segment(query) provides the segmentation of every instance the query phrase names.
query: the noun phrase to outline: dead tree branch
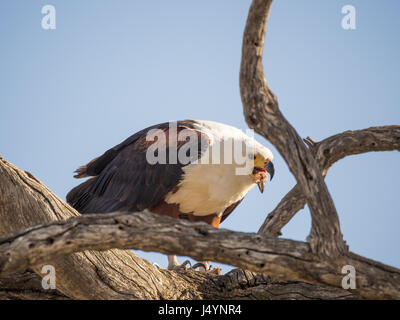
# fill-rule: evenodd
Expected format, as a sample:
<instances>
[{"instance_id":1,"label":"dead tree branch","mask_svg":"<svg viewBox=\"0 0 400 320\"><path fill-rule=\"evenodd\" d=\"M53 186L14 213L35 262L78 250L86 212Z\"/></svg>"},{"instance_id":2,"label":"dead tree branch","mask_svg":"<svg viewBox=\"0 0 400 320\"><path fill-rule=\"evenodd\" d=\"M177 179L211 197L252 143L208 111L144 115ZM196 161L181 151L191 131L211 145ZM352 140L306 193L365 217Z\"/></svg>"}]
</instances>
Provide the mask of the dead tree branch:
<instances>
[{"instance_id":1,"label":"dead tree branch","mask_svg":"<svg viewBox=\"0 0 400 320\"><path fill-rule=\"evenodd\" d=\"M197 291L202 294L197 296L185 295L180 296L181 299L189 298L206 299L239 299L294 300L318 300L322 299L333 300L339 300L360 299L360 297L342 289L312 285L306 283L289 281L275 280L267 276L236 269L223 276L212 277L192 272L181 272L180 275L187 283L191 282L189 288L197 288L191 294ZM21 273L17 273L7 276L0 277L0 300L31 300L35 299L46 300L65 300L70 298L63 295L56 290L46 290L41 287L41 279L34 271L28 270Z\"/></svg>"},{"instance_id":2,"label":"dead tree branch","mask_svg":"<svg viewBox=\"0 0 400 320\"><path fill-rule=\"evenodd\" d=\"M41 283L41 279L34 271L30 270L26 270L25 272L14 273L7 276L0 276L0 300L66 300L69 298L54 290L47 290L42 288Z\"/></svg>"},{"instance_id":3,"label":"dead tree branch","mask_svg":"<svg viewBox=\"0 0 400 320\"><path fill-rule=\"evenodd\" d=\"M396 125L392 126L373 127L362 130L348 131L330 137L319 142L313 142L311 150L320 166L323 176L325 177L329 169L334 163L347 156L370 152L400 150L400 126ZM302 192L301 188L298 184L291 189L279 203L275 209L269 213L266 219L258 232L275 236L281 235L281 230L293 217L299 210L303 209L306 203L306 198Z\"/></svg>"},{"instance_id":4,"label":"dead tree branch","mask_svg":"<svg viewBox=\"0 0 400 320\"><path fill-rule=\"evenodd\" d=\"M279 110L277 98L267 86L262 61L266 25L272 0L254 0L250 9L244 33L242 49L242 58L240 74L240 88L246 121L249 126L267 139L276 147L287 163L306 197L312 218L312 227L308 240L313 251L321 255L332 256L346 253L348 249L343 240L338 217L335 207L323 178L317 162L312 153L306 146L295 130L285 118Z\"/></svg>"},{"instance_id":5,"label":"dead tree branch","mask_svg":"<svg viewBox=\"0 0 400 320\"><path fill-rule=\"evenodd\" d=\"M352 292L366 298L400 298L400 270L351 254L324 260L312 252L308 243L251 234L216 229L203 223L194 223L158 216L148 213L114 213L106 214L81 216L44 225L38 225L1 237L0 242L0 271L4 273L23 270L27 267L45 264L56 264L55 268L62 271L56 276L64 294L70 297L63 285L63 280L69 283L74 282L80 272L91 272L85 266L83 256L78 257L82 266L70 270L65 267L71 263L76 263L78 253L66 255L75 252L82 252L86 258L92 259L91 254L100 255L102 260L93 261L91 266L96 265L96 277L90 280L93 285L100 284L104 285L104 278L109 280L110 274L104 275L99 280L97 273L102 269L97 266L111 260L110 256L115 251L111 261L116 269L120 262L118 256L125 260L131 259L136 262L140 259L127 251L118 250L102 251L87 251L91 250L103 250L118 247L160 252L170 254L187 255L199 260L207 259L233 265L251 271L258 272L289 281L303 281L324 286L328 285L340 288L343 275L340 271L344 265L353 265L357 271L357 289ZM71 208L53 195L37 180L2 160L0 164L0 220L4 221L11 216L14 226L20 223L16 217L22 210L22 215L28 217L36 217L41 215L37 208L33 208L32 203L53 203L52 209L61 217L65 208L73 212ZM172 280L166 276L176 274L163 270L157 270L142 259L142 275L129 280L134 281L143 281L142 277L156 286L158 291L166 290L164 281L171 285ZM15 212L6 209L16 205L20 208ZM7 197L8 193L19 197L10 201ZM22 183L29 184L29 188L23 187ZM49 208L39 207L44 212ZM46 201L40 201L40 197L45 197ZM67 280L64 276L74 277Z\"/></svg>"},{"instance_id":6,"label":"dead tree branch","mask_svg":"<svg viewBox=\"0 0 400 320\"><path fill-rule=\"evenodd\" d=\"M102 250L115 248L136 249L147 251L156 251L167 254L189 255L198 260L213 260L237 266L247 270L275 274L286 274L285 265L293 265L301 263L311 263L315 260L309 252L309 246L305 243L232 231L223 229L219 230L204 223L192 223L187 221L158 216L148 212L127 213L119 212L108 214L93 214L81 216L64 221L58 221L42 226L37 226L23 230L14 234L0 237L0 274L5 274L23 270L29 267L37 265L74 252L90 250Z\"/></svg>"},{"instance_id":7,"label":"dead tree branch","mask_svg":"<svg viewBox=\"0 0 400 320\"><path fill-rule=\"evenodd\" d=\"M34 176L17 168L0 157L0 232L5 250L0 255L3 268L14 259L22 259L22 264L28 265L41 261L54 266L56 271L57 283L57 291L46 291L41 288L41 264L34 266L35 275L28 271L0 276L0 298L9 299L28 299L32 298L51 299L67 298L76 299L236 299L240 298L259 299L285 299L294 297L298 299L355 299L357 295L342 289L321 286L313 293L310 285L296 281L275 280L269 277L238 270L223 276L213 276L191 271L178 272L155 268L147 261L137 256L129 250L85 251L79 244L87 243L86 237L69 241L77 246L75 251L68 247L69 252L83 251L67 255L55 254L56 258L40 251L52 250L60 245L59 238L64 235L56 230L64 224L73 226L75 219L83 219L76 211L52 193ZM36 249L22 240L18 246L18 238L32 235L46 224L53 223L57 233L49 237L38 236ZM28 253L28 262L19 254L10 252L8 258L5 252L10 245L16 250L35 250ZM114 219L108 220L104 215L105 220L113 223L116 232L129 232L130 229L123 222L116 225ZM142 234L145 233L147 238L146 226L143 226ZM192 227L194 234L201 235ZM71 228L64 236L73 231ZM4 240L10 236L10 241ZM21 270L19 265L15 270ZM37 254L39 258L32 257Z\"/></svg>"}]
</instances>

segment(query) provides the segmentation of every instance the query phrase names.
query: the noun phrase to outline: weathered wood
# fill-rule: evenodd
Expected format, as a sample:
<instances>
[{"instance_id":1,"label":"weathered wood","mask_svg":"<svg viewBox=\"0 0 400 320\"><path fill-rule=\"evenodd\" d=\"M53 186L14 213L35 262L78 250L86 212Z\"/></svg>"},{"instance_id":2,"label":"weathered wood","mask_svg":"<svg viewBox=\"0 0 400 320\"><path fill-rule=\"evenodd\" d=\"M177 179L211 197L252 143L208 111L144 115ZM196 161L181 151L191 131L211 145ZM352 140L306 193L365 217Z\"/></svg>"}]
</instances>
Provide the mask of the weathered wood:
<instances>
[{"instance_id":1,"label":"weathered wood","mask_svg":"<svg viewBox=\"0 0 400 320\"><path fill-rule=\"evenodd\" d=\"M192 271L175 272L163 269L159 270L145 260L137 256L130 251L113 249L105 251L86 251L63 256L55 259L49 259L45 264L52 264L56 268L57 290L47 291L43 290L40 285L41 265L34 267L36 274L29 272L0 276L0 299L63 299L67 297L73 299L233 299L238 298L257 299L283 299L287 298L308 299L328 298L333 299L353 299L359 296L340 289L327 287L312 293L310 285L294 282L277 281L267 277L253 275L258 281L238 270L234 273L222 276L208 275ZM10 233L29 236L30 232L38 231L42 223L72 223L68 219L82 219L76 211L52 193L34 176L17 168L0 157L0 234ZM64 235L59 233L45 240L40 235L38 241L41 245L37 249L60 245L56 238ZM27 233L17 231L28 227ZM4 241L4 245L11 245L11 242ZM120 232L119 225L112 222ZM0 259L4 260L4 255L0 253ZM22 241L18 248L24 248ZM76 244L81 240L75 238Z\"/></svg>"},{"instance_id":2,"label":"weathered wood","mask_svg":"<svg viewBox=\"0 0 400 320\"><path fill-rule=\"evenodd\" d=\"M248 270L291 281L303 281L309 283L340 288L343 275L340 270L346 265L353 265L357 271L357 288L353 292L365 298L400 298L400 270L351 254L338 256L333 259L321 259L319 255L313 254L308 243L266 236L217 229L205 224L173 219L143 212L135 213L122 213L84 215L44 225L31 227L0 238L0 272L6 273L45 263L55 264L60 291L71 298L70 292L64 289L63 281L68 283L67 289L76 278L80 279L93 269L86 268L85 259L77 254L67 254L80 251L91 263L91 267L100 264L102 268L96 267L96 276L86 280L96 286L105 283L116 287L123 286L121 279L110 273L110 269L121 269L121 264L129 258L138 264L142 264L142 273L135 269L136 277L131 272L121 273L121 277L129 279L134 289L131 293L135 298L145 298L155 294L153 290L165 297L167 289L174 285L176 296L179 283L183 286L182 279L175 274L164 270L158 270L128 251L114 250L98 252L89 250L101 250L113 248L131 248L172 254L187 255L198 260L210 260L230 264ZM14 221L10 216L11 210L3 210L16 203L25 216L39 216L41 213L32 208L32 203L40 202L36 196L43 197L54 203L53 208L60 217L65 209L74 210L50 193L37 179L30 178L24 173L2 159L0 165L0 219ZM7 192L19 196L10 202L7 198ZM98 277L99 272L106 268L107 272ZM21 181L28 183L21 189ZM75 266L78 258L81 266ZM146 286L139 291L138 285ZM33 190L41 192L38 196ZM77 276L81 271L86 274Z\"/></svg>"},{"instance_id":3,"label":"weathered wood","mask_svg":"<svg viewBox=\"0 0 400 320\"><path fill-rule=\"evenodd\" d=\"M318 142L310 142L311 150L318 162L323 175L325 177L329 169L334 163L347 156L371 152L400 150L400 126L395 125L391 126L373 127L361 130L350 130L330 137ZM281 230L293 217L299 210L303 209L306 203L306 198L301 189L300 185L298 184L291 189L279 203L275 209L268 214L266 219L258 232L275 236L281 235Z\"/></svg>"},{"instance_id":4,"label":"weathered wood","mask_svg":"<svg viewBox=\"0 0 400 320\"><path fill-rule=\"evenodd\" d=\"M54 266L56 270L57 280L57 290L67 297L75 299L157 299L161 298L170 299L178 298L189 285L176 273L169 273L166 277L164 271L159 271L148 262L130 251L116 249L102 252L88 251L77 253L46 262ZM21 170L1 159L0 164L0 234L8 233L18 230L53 221L65 220L79 215L75 210L48 190L41 182L30 174ZM188 290L186 298L195 298L202 295L195 290ZM40 275L41 267L40 265L33 269ZM181 290L172 290L181 286Z\"/></svg>"},{"instance_id":5,"label":"weathered wood","mask_svg":"<svg viewBox=\"0 0 400 320\"><path fill-rule=\"evenodd\" d=\"M190 288L199 288L197 291L203 294L197 298L208 299L233 299L284 300L291 299L302 300L327 299L329 300L360 299L360 297L345 290L329 287L311 285L306 283L275 280L267 276L257 274L247 271L236 269L223 276L212 277L199 273L187 271L180 274L187 282L191 284ZM56 290L44 290L41 286L41 278L31 270L27 270L26 272L18 273L7 276L0 277L0 300L65 300L69 298L61 294ZM180 298L184 299L186 295L182 295Z\"/></svg>"},{"instance_id":6,"label":"weathered wood","mask_svg":"<svg viewBox=\"0 0 400 320\"><path fill-rule=\"evenodd\" d=\"M250 9L244 33L242 49L242 57L240 73L240 89L246 122L250 127L270 141L277 149L285 160L300 186L306 198L312 217L312 225L308 240L314 253L330 256L344 254L348 249L343 240L338 217L335 207L323 178L317 162L296 131L285 118L279 110L277 98L267 86L262 61L266 25L272 0L254 0Z\"/></svg>"},{"instance_id":7,"label":"weathered wood","mask_svg":"<svg viewBox=\"0 0 400 320\"><path fill-rule=\"evenodd\" d=\"M12 274L7 276L0 276L0 300L67 300L68 298L56 290L51 290L43 289L41 285L41 278L35 273L31 270L26 270L25 272L17 273Z\"/></svg>"}]
</instances>

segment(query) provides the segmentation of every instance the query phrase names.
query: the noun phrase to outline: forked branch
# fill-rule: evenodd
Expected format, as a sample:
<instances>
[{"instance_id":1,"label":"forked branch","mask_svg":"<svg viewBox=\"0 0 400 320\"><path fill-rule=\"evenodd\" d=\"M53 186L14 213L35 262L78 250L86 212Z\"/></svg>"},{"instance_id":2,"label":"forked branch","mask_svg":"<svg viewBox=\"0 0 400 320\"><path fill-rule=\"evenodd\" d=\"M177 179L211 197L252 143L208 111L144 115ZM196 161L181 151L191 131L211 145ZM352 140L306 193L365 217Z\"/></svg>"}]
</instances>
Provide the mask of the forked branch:
<instances>
[{"instance_id":1,"label":"forked branch","mask_svg":"<svg viewBox=\"0 0 400 320\"><path fill-rule=\"evenodd\" d=\"M341 133L312 144L311 150L320 166L323 176L325 177L329 169L334 163L347 156L371 152L400 150L400 126L395 125L391 126L373 127L361 130L352 130ZM299 210L303 209L306 203L306 198L302 192L300 185L298 184L291 189L279 203L273 211L269 213L263 224L259 229L259 233L267 234L275 236L280 236L281 230L293 217Z\"/></svg>"},{"instance_id":2,"label":"forked branch","mask_svg":"<svg viewBox=\"0 0 400 320\"><path fill-rule=\"evenodd\" d=\"M240 88L245 117L248 125L271 142L278 150L285 160L304 194L312 216L312 227L308 240L314 253L326 256L345 254L348 250L343 239L336 210L321 173L318 163L311 152L304 143L295 130L280 112L276 96L272 92L267 85L262 62L262 58L267 21L272 0L253 0L248 17L243 39L241 68L240 73Z\"/></svg>"}]
</instances>

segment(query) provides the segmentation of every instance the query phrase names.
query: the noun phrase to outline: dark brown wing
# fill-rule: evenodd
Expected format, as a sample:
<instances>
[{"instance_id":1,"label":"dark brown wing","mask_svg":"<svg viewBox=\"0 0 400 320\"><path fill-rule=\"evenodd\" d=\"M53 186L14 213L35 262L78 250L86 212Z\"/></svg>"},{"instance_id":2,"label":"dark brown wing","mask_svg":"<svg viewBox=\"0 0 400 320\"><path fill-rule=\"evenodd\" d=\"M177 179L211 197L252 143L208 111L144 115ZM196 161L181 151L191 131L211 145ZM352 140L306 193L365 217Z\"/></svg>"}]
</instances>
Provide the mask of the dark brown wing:
<instances>
[{"instance_id":1,"label":"dark brown wing","mask_svg":"<svg viewBox=\"0 0 400 320\"><path fill-rule=\"evenodd\" d=\"M242 201L243 199L240 200L232 204L228 207L225 210L221 218L220 224L221 223L234 211L234 210Z\"/></svg>"},{"instance_id":2,"label":"dark brown wing","mask_svg":"<svg viewBox=\"0 0 400 320\"><path fill-rule=\"evenodd\" d=\"M82 213L103 213L121 210L134 211L139 211L156 205L178 184L182 177L183 172L182 168L186 165L179 162L175 164L150 164L146 158L146 151L153 142L146 141L146 135L150 129L160 129L168 132L169 123L164 123L143 130L133 135L120 144L109 150L83 167L77 170L77 177L94 176L70 191L67 196L67 201L77 210ZM192 121L178 121L177 126L178 133L183 129L194 129ZM201 147L209 144L201 143L201 139L209 139L204 133L196 131L199 137L198 142L198 156L204 152ZM178 143L178 150L186 143ZM168 155L169 147L167 138L166 150Z\"/></svg>"}]
</instances>

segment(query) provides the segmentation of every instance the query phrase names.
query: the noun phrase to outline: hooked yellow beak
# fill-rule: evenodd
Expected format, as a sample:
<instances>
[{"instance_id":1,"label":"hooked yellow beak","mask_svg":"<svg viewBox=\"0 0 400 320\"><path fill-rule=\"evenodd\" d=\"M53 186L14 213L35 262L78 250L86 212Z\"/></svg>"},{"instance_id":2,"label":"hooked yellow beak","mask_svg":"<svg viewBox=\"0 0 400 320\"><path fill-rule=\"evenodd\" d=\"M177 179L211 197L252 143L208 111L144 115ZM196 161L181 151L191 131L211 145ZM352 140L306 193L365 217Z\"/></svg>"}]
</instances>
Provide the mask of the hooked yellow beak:
<instances>
[{"instance_id":1,"label":"hooked yellow beak","mask_svg":"<svg viewBox=\"0 0 400 320\"><path fill-rule=\"evenodd\" d=\"M267 179L266 170L265 168L264 170L265 163L264 159L260 156L256 155L254 159L253 169L251 174L250 175L251 177L257 185L261 193L265 192L264 191L264 184Z\"/></svg>"},{"instance_id":2,"label":"hooked yellow beak","mask_svg":"<svg viewBox=\"0 0 400 320\"><path fill-rule=\"evenodd\" d=\"M266 182L268 178L267 173L271 174L270 175L271 181L274 175L274 167L272 162L270 161L266 162L260 155L256 155L254 159L254 167L252 172L250 175L254 181L257 185L261 193L265 192L264 191L264 186L265 180Z\"/></svg>"}]
</instances>

